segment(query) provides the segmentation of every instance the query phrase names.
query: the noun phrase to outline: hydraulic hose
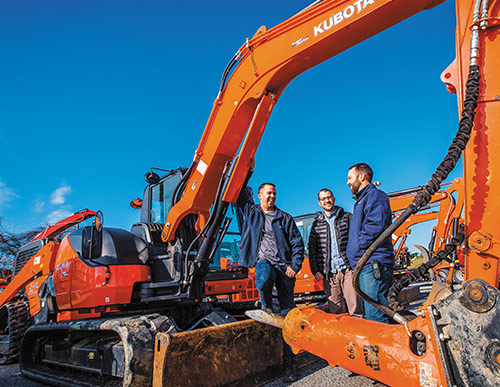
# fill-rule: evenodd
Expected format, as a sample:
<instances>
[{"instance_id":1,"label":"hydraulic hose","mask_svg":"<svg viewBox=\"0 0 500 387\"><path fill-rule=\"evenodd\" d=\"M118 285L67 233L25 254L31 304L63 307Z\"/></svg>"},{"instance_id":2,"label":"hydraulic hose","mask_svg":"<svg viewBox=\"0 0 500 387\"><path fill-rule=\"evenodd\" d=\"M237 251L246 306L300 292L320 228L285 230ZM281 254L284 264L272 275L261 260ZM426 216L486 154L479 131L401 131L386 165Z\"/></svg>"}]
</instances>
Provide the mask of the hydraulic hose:
<instances>
[{"instance_id":1,"label":"hydraulic hose","mask_svg":"<svg viewBox=\"0 0 500 387\"><path fill-rule=\"evenodd\" d=\"M181 197L184 192L185 186L195 164L194 160L188 169L183 175L181 179L176 186L172 195L171 201L171 205L172 207L179 201Z\"/></svg>"},{"instance_id":2,"label":"hydraulic hose","mask_svg":"<svg viewBox=\"0 0 500 387\"><path fill-rule=\"evenodd\" d=\"M219 91L219 95L221 94L224 89L227 79L232 69L237 62L241 54L239 50L238 50L231 59L228 64L227 64L222 77Z\"/></svg>"},{"instance_id":3,"label":"hydraulic hose","mask_svg":"<svg viewBox=\"0 0 500 387\"><path fill-rule=\"evenodd\" d=\"M392 310L396 311L401 309L398 300L398 294L410 284L416 281L427 273L429 269L431 269L448 257L452 257L456 252L456 248L463 243L465 236L464 227L462 223L458 232L445 247L441 250L428 261L414 269L411 270L401 278L393 284L389 290L387 298L390 306Z\"/></svg>"},{"instance_id":4,"label":"hydraulic hose","mask_svg":"<svg viewBox=\"0 0 500 387\"><path fill-rule=\"evenodd\" d=\"M219 182L219 183L211 214L208 220L205 225L201 231L191 243L188 248L186 252L185 259L185 268L189 267L188 266L189 256L196 243L203 237L205 236L207 231L211 226L214 220L214 213L218 212L219 203L223 188L225 179L225 170ZM185 275L185 281L187 281L188 274L186 270Z\"/></svg>"},{"instance_id":5,"label":"hydraulic hose","mask_svg":"<svg viewBox=\"0 0 500 387\"><path fill-rule=\"evenodd\" d=\"M407 219L422 207L429 203L433 194L438 191L442 182L454 168L466 146L469 141L474 121L475 111L479 93L479 67L476 65L471 65L469 69L469 74L466 86L466 95L458 130L451 144L445 157L436 170L426 185L421 188L412 202L398 219L381 234L364 253L357 265L354 272L353 285L356 291L363 300L380 310L395 320L403 324L406 323L406 319L394 311L387 307L378 303L360 289L359 280L360 272L373 254L387 238L391 236L396 229Z\"/></svg>"},{"instance_id":6,"label":"hydraulic hose","mask_svg":"<svg viewBox=\"0 0 500 387\"><path fill-rule=\"evenodd\" d=\"M189 278L196 274L204 275L209 263L211 249L216 241L216 237L227 210L229 203L223 201L222 198L227 186L229 180L233 172L237 157L234 157L232 161L227 163L219 181L218 187L209 218L204 227L188 247L184 260L184 264L186 269L184 275L183 284L186 286L190 284ZM189 265L189 257L195 245L202 238L194 261ZM191 270L187 269L191 266Z\"/></svg>"}]
</instances>

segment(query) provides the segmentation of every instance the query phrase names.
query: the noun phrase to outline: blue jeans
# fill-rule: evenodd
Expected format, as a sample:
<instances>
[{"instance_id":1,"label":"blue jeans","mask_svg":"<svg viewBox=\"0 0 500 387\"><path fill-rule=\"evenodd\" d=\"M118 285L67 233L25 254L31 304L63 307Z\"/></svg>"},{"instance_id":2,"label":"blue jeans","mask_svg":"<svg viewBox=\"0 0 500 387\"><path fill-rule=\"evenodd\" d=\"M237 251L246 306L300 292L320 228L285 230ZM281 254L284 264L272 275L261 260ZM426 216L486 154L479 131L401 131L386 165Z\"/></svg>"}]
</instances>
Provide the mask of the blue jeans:
<instances>
[{"instance_id":1,"label":"blue jeans","mask_svg":"<svg viewBox=\"0 0 500 387\"><path fill-rule=\"evenodd\" d=\"M371 264L367 263L360 273L359 278L359 283L361 290L377 302L388 307L387 295L393 281L393 267L379 264L380 271L382 276L381 280L376 280L373 276L373 272ZM389 317L378 309L365 301L364 302L365 318L369 320L377 321L385 323L389 323Z\"/></svg>"},{"instance_id":2,"label":"blue jeans","mask_svg":"<svg viewBox=\"0 0 500 387\"><path fill-rule=\"evenodd\" d=\"M268 260L262 260L257 262L255 272L255 285L260 295L260 300L263 306L267 308L272 309L273 294L272 293L274 284L276 286L279 304L282 316L286 316L289 311L296 306L294 300L294 292L295 278L288 278L285 273L286 269L285 265L274 266Z\"/></svg>"}]
</instances>

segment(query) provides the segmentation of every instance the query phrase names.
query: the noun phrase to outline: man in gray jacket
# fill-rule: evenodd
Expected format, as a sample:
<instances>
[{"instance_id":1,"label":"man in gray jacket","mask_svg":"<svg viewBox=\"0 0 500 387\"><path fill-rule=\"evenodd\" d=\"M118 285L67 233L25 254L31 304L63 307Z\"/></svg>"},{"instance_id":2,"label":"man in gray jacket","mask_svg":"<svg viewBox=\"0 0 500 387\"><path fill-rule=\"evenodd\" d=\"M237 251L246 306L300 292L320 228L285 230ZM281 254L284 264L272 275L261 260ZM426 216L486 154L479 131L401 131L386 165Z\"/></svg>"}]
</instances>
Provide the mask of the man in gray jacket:
<instances>
[{"instance_id":1,"label":"man in gray jacket","mask_svg":"<svg viewBox=\"0 0 500 387\"><path fill-rule=\"evenodd\" d=\"M318 281L323 281L325 293L328 300L328 308L331 313L336 314L345 313L347 303L347 310L351 316L363 317L363 304L355 292L352 283L353 272L346 254L351 213L344 211L342 207L335 206L335 198L331 190L323 187L318 194L318 203L324 211L318 212L311 229L309 240L309 260L311 271Z\"/></svg>"}]
</instances>

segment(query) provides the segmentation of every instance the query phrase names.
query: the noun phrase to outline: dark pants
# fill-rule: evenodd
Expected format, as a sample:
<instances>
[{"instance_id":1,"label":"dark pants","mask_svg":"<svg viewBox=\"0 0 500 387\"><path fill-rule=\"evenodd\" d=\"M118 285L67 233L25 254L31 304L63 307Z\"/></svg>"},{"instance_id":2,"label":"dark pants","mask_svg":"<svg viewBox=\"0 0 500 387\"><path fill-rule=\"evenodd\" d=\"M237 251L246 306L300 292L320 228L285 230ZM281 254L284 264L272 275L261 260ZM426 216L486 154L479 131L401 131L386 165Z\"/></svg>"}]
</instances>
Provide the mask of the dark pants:
<instances>
[{"instance_id":1,"label":"dark pants","mask_svg":"<svg viewBox=\"0 0 500 387\"><path fill-rule=\"evenodd\" d=\"M286 268L284 265L276 267L266 260L257 261L255 272L255 285L260 295L260 300L264 308L272 309L273 291L273 287L276 286L281 315L285 316L290 310L296 306L294 300L294 292L295 278L288 278L285 273Z\"/></svg>"},{"instance_id":2,"label":"dark pants","mask_svg":"<svg viewBox=\"0 0 500 387\"><path fill-rule=\"evenodd\" d=\"M367 263L360 273L359 278L359 283L361 290L377 302L385 306L388 306L387 295L393 281L393 267L379 264L382 277L380 280L376 280L373 276L373 272L371 264ZM378 309L366 302L364 302L365 319L386 323L389 323L389 317Z\"/></svg>"},{"instance_id":3,"label":"dark pants","mask_svg":"<svg viewBox=\"0 0 500 387\"><path fill-rule=\"evenodd\" d=\"M276 267L266 260L262 260L257 262L255 270L255 285L260 295L260 300L263 307L272 309L273 293L273 287L276 286L281 315L286 316L290 310L296 306L294 300L294 294L295 278L287 277L285 273L286 269L285 265ZM283 345L285 368L289 368L293 366L294 356L290 346L283 341Z\"/></svg>"}]
</instances>

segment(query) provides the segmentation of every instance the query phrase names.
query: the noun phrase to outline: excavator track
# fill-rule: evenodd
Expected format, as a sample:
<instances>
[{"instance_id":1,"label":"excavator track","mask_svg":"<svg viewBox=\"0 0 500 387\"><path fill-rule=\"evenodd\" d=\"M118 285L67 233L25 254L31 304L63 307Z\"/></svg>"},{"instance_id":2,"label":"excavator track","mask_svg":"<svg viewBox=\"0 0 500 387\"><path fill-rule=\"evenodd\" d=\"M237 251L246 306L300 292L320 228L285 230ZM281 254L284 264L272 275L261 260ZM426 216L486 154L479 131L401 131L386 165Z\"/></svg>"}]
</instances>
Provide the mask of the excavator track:
<instances>
[{"instance_id":1,"label":"excavator track","mask_svg":"<svg viewBox=\"0 0 500 387\"><path fill-rule=\"evenodd\" d=\"M0 364L6 364L17 359L21 345L22 339L25 332L29 325L30 318L27 304L23 301L15 301L7 304L0 309L0 319L2 332L0 336Z\"/></svg>"},{"instance_id":2,"label":"excavator track","mask_svg":"<svg viewBox=\"0 0 500 387\"><path fill-rule=\"evenodd\" d=\"M158 314L149 315L107 319L85 320L55 323L31 326L25 333L19 358L22 375L45 384L61 386L149 386L152 380L155 336L158 332L175 333L174 325L168 317Z\"/></svg>"}]
</instances>

